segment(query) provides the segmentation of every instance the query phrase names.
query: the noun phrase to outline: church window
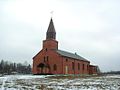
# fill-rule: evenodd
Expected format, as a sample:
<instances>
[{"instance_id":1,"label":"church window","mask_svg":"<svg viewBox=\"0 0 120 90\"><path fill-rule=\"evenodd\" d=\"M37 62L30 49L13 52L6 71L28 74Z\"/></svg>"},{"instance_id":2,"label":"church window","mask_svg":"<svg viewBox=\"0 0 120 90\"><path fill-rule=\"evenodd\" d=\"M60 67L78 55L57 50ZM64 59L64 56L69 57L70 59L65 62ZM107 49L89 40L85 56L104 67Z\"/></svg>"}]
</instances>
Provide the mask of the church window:
<instances>
[{"instance_id":1,"label":"church window","mask_svg":"<svg viewBox=\"0 0 120 90\"><path fill-rule=\"evenodd\" d=\"M44 58L44 63L45 61L45 56Z\"/></svg>"},{"instance_id":2,"label":"church window","mask_svg":"<svg viewBox=\"0 0 120 90\"><path fill-rule=\"evenodd\" d=\"M83 65L83 71L84 69L84 63Z\"/></svg>"},{"instance_id":3,"label":"church window","mask_svg":"<svg viewBox=\"0 0 120 90\"><path fill-rule=\"evenodd\" d=\"M47 55L47 62L49 58Z\"/></svg>"},{"instance_id":4,"label":"church window","mask_svg":"<svg viewBox=\"0 0 120 90\"><path fill-rule=\"evenodd\" d=\"M66 59L66 62L68 62L68 59Z\"/></svg>"},{"instance_id":5,"label":"church window","mask_svg":"<svg viewBox=\"0 0 120 90\"><path fill-rule=\"evenodd\" d=\"M80 70L80 64L78 62L78 70Z\"/></svg>"},{"instance_id":6,"label":"church window","mask_svg":"<svg viewBox=\"0 0 120 90\"><path fill-rule=\"evenodd\" d=\"M47 47L45 50L47 51Z\"/></svg>"},{"instance_id":7,"label":"church window","mask_svg":"<svg viewBox=\"0 0 120 90\"><path fill-rule=\"evenodd\" d=\"M74 71L74 62L72 62L72 68Z\"/></svg>"},{"instance_id":8,"label":"church window","mask_svg":"<svg viewBox=\"0 0 120 90\"><path fill-rule=\"evenodd\" d=\"M57 65L55 63L53 67L54 71L58 70L57 69Z\"/></svg>"}]
</instances>

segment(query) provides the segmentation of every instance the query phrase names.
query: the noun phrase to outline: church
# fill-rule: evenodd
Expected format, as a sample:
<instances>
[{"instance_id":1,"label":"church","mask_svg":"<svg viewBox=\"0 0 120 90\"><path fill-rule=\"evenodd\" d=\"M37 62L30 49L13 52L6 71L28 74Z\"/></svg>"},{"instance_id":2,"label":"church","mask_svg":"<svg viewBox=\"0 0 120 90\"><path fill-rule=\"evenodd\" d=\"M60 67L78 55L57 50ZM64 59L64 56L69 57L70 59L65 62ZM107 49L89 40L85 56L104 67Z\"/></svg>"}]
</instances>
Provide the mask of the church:
<instances>
[{"instance_id":1,"label":"church","mask_svg":"<svg viewBox=\"0 0 120 90\"><path fill-rule=\"evenodd\" d=\"M43 45L42 50L37 53L33 58L33 64L32 73L35 74L97 74L97 66L91 65L90 66L90 61L89 61L86 59L75 53L67 52L69 51L60 50L58 47L58 41L56 39L56 32L54 26L54 24L52 18L51 18L46 34L46 40L43 40Z\"/></svg>"}]
</instances>

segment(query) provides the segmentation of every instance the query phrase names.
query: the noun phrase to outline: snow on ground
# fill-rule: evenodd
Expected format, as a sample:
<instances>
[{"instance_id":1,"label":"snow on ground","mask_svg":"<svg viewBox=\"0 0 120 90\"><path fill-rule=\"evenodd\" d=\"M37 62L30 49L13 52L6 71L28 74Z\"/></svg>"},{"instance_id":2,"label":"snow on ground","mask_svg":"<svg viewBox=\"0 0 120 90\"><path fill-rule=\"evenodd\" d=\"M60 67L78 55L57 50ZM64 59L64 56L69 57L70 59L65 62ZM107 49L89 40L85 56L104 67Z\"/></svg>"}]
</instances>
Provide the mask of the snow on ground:
<instances>
[{"instance_id":1,"label":"snow on ground","mask_svg":"<svg viewBox=\"0 0 120 90\"><path fill-rule=\"evenodd\" d=\"M55 78L58 76L54 77L56 76L53 77L44 75L36 75L38 76L34 75L7 75L9 76L0 77L0 90L120 90L120 75L111 75L96 77L77 78Z\"/></svg>"}]
</instances>

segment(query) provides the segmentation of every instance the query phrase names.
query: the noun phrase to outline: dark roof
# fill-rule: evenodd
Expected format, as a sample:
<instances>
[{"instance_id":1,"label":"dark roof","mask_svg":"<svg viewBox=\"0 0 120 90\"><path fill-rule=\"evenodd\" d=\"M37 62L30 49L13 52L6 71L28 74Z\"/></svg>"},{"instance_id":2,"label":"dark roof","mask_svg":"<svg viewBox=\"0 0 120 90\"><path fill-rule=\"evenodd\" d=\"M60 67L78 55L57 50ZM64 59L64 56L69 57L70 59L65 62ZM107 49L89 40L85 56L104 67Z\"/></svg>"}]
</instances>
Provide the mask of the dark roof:
<instances>
[{"instance_id":1,"label":"dark roof","mask_svg":"<svg viewBox=\"0 0 120 90\"><path fill-rule=\"evenodd\" d=\"M51 19L49 25L47 32L52 32L56 33L55 30L52 18Z\"/></svg>"},{"instance_id":2,"label":"dark roof","mask_svg":"<svg viewBox=\"0 0 120 90\"><path fill-rule=\"evenodd\" d=\"M57 53L63 56L64 56L76 59L86 61L90 62L89 61L82 57L76 54L71 53L66 51L61 50L57 50Z\"/></svg>"},{"instance_id":3,"label":"dark roof","mask_svg":"<svg viewBox=\"0 0 120 90\"><path fill-rule=\"evenodd\" d=\"M46 32L47 36L46 34L46 39L56 39L56 34L53 22L52 18L51 17L50 23L48 27L47 34Z\"/></svg>"}]
</instances>

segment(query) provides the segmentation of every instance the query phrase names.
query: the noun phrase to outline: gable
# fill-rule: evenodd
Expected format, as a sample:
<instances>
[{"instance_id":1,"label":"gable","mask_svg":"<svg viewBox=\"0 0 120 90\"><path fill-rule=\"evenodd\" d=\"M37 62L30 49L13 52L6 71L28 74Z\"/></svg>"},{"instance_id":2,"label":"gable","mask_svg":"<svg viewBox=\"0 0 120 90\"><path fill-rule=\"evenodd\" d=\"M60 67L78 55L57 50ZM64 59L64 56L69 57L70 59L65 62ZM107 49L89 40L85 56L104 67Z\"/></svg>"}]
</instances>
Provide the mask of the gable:
<instances>
[{"instance_id":1,"label":"gable","mask_svg":"<svg viewBox=\"0 0 120 90\"><path fill-rule=\"evenodd\" d=\"M33 58L33 59L37 57L42 51L42 50L38 52Z\"/></svg>"}]
</instances>

